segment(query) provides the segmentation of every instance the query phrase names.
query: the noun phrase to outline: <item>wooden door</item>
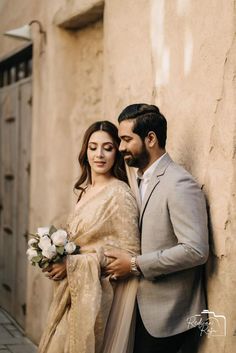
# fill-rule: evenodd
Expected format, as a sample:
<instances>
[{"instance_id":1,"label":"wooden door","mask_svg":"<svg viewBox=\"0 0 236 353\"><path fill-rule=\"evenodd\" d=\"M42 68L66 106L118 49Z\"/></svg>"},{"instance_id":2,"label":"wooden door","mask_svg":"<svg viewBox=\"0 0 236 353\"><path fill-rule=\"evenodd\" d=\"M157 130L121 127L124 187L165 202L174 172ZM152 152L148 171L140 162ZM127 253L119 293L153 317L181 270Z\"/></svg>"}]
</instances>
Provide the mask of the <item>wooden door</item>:
<instances>
[{"instance_id":1,"label":"wooden door","mask_svg":"<svg viewBox=\"0 0 236 353\"><path fill-rule=\"evenodd\" d=\"M29 78L0 89L0 153L0 305L10 313L23 328L25 323L26 297L26 256L29 202L30 153L31 127L31 79Z\"/></svg>"}]
</instances>

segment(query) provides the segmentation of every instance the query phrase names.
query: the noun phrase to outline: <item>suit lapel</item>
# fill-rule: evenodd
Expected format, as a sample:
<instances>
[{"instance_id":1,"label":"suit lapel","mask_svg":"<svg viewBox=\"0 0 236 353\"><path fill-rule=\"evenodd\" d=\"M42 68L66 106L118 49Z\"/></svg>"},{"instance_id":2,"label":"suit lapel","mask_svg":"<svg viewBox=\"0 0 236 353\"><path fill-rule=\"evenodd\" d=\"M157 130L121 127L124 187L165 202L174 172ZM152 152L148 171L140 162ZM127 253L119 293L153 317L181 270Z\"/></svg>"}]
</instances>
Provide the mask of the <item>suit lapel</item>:
<instances>
[{"instance_id":1,"label":"suit lapel","mask_svg":"<svg viewBox=\"0 0 236 353\"><path fill-rule=\"evenodd\" d=\"M161 177L165 172L168 166L172 161L172 160L168 154L168 152L161 160L157 166L155 170L147 187L146 194L145 192L144 198L141 205L140 218L140 226L142 223L142 218L149 200L155 188L156 188L160 181Z\"/></svg>"}]
</instances>

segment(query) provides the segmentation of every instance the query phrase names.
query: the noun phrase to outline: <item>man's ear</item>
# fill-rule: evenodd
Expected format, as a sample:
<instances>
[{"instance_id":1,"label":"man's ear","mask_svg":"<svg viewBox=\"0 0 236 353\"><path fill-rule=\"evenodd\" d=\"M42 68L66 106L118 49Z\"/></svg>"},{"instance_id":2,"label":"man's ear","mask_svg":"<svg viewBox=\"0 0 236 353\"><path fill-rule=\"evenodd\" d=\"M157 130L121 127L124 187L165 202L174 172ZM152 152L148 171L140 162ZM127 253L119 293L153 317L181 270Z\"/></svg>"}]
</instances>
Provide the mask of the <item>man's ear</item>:
<instances>
[{"instance_id":1,"label":"man's ear","mask_svg":"<svg viewBox=\"0 0 236 353\"><path fill-rule=\"evenodd\" d=\"M156 135L155 132L151 131L149 131L147 136L145 137L146 143L149 148L152 148L156 145L158 145L158 140Z\"/></svg>"}]
</instances>

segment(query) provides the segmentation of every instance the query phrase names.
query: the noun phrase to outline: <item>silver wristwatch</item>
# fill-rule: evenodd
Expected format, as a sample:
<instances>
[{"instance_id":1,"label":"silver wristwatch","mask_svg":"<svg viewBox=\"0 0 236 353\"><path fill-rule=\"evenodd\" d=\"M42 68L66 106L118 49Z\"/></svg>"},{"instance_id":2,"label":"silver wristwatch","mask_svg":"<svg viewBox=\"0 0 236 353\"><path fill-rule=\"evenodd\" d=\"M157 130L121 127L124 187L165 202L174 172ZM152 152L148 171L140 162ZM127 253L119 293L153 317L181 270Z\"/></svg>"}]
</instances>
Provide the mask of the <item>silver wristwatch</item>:
<instances>
[{"instance_id":1,"label":"silver wristwatch","mask_svg":"<svg viewBox=\"0 0 236 353\"><path fill-rule=\"evenodd\" d=\"M140 272L137 265L137 258L136 256L132 256L131 259L130 263L131 269L130 271L133 275L138 276L140 275Z\"/></svg>"}]
</instances>

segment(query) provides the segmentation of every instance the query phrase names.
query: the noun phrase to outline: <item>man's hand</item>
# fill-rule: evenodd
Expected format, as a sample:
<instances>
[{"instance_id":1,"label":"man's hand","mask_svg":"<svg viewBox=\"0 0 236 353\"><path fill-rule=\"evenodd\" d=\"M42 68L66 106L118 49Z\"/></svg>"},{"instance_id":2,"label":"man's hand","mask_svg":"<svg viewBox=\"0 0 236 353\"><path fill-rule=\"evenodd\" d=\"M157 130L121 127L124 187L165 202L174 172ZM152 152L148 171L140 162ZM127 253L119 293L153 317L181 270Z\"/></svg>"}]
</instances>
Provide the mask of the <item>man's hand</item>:
<instances>
[{"instance_id":1,"label":"man's hand","mask_svg":"<svg viewBox=\"0 0 236 353\"><path fill-rule=\"evenodd\" d=\"M62 262L50 265L50 266L45 269L43 269L43 272L47 272L46 277L48 277L50 279L57 281L64 279L67 275L66 264L66 257Z\"/></svg>"},{"instance_id":2,"label":"man's hand","mask_svg":"<svg viewBox=\"0 0 236 353\"><path fill-rule=\"evenodd\" d=\"M131 254L123 250L111 249L112 250L108 250L103 254L108 257L111 262L110 264L105 267L105 273L113 276L113 279L124 278L130 275L131 267Z\"/></svg>"}]
</instances>

